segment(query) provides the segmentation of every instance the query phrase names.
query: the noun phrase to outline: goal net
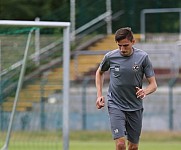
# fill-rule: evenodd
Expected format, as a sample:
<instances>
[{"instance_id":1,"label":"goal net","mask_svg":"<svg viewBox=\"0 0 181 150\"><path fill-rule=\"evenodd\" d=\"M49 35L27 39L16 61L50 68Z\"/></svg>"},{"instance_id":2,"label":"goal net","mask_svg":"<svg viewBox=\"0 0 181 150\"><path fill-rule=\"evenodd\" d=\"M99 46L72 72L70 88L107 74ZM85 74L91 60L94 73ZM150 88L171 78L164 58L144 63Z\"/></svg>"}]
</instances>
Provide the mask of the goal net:
<instances>
[{"instance_id":1,"label":"goal net","mask_svg":"<svg viewBox=\"0 0 181 150\"><path fill-rule=\"evenodd\" d=\"M9 21L1 20L0 23L1 28L0 31L0 89L0 131L1 135L0 148L1 150L14 149L30 149L34 150L39 149L49 150L56 149L60 149L61 145L63 144L64 149L68 149L68 136L69 132L68 123L69 83L69 66L70 48L69 29L70 23L62 22L24 21ZM65 142L61 143L61 138Z\"/></svg>"}]
</instances>

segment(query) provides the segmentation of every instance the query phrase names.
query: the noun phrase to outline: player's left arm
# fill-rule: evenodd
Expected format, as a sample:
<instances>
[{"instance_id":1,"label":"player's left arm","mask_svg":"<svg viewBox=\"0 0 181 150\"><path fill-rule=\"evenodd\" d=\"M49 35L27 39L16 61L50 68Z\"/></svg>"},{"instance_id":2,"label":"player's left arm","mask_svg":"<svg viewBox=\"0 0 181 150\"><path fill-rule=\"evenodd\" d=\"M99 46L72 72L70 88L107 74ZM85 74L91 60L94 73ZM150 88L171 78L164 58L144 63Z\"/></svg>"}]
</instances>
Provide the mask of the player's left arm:
<instances>
[{"instance_id":1,"label":"player's left arm","mask_svg":"<svg viewBox=\"0 0 181 150\"><path fill-rule=\"evenodd\" d=\"M154 92L154 90L155 92L157 88L157 84L156 81L155 76L151 76L153 77L147 78L148 84L148 85L144 90L145 94L148 95Z\"/></svg>"},{"instance_id":2,"label":"player's left arm","mask_svg":"<svg viewBox=\"0 0 181 150\"><path fill-rule=\"evenodd\" d=\"M147 78L148 84L144 89L142 89L138 87L136 87L136 89L137 93L136 91L137 98L139 98L143 99L145 96L150 94L154 92L154 90L155 92L157 88L157 84L156 81L155 76L154 76Z\"/></svg>"}]
</instances>

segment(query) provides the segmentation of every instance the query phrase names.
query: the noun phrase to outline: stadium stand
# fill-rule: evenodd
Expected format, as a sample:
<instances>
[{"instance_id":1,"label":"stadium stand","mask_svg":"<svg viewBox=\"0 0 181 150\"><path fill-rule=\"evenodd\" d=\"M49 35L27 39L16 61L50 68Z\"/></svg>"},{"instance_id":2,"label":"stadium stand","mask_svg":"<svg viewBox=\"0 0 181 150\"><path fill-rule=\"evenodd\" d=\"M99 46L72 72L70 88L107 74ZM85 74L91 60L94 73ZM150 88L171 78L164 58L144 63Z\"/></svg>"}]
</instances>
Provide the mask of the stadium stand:
<instances>
[{"instance_id":1,"label":"stadium stand","mask_svg":"<svg viewBox=\"0 0 181 150\"><path fill-rule=\"evenodd\" d=\"M62 67L58 67L53 69L52 69L47 72L46 77L41 77L37 78L35 82L31 82L26 85L21 91L19 97L19 101L17 106L16 111L31 111L33 107L33 103L41 102L42 97L45 101L47 99L49 95L57 91L61 91L62 89L62 84L61 86L62 80L62 75L63 69ZM79 55L72 59L71 58L70 65L70 80L73 81L81 80L83 76L87 75L91 75L93 76L98 65L103 57L103 54L95 55L86 54L82 55ZM92 51L111 50L117 48L117 46L115 42L114 41L114 35L109 35L99 40L87 48L87 51ZM8 97L6 101L6 102L3 103L3 111L11 111L12 109L14 97ZM136 41L140 41L140 35L136 33L135 38L136 36ZM44 80L43 82L41 81Z\"/></svg>"}]
</instances>

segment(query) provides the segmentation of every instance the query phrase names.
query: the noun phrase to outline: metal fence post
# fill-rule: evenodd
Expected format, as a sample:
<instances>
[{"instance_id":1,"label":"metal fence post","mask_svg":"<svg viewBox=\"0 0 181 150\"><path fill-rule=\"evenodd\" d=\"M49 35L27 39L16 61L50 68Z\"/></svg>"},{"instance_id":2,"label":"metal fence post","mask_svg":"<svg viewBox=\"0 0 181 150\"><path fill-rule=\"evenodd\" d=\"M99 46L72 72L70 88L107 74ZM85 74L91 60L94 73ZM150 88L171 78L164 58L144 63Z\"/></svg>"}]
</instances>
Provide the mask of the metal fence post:
<instances>
[{"instance_id":1,"label":"metal fence post","mask_svg":"<svg viewBox=\"0 0 181 150\"><path fill-rule=\"evenodd\" d=\"M83 81L82 90L83 88L82 93L82 129L85 130L87 129L87 122L86 124L87 117L86 119L87 113L86 105L87 103L86 102L87 98L86 100L87 92L87 86L90 80L90 78L89 77L85 77Z\"/></svg>"}]
</instances>

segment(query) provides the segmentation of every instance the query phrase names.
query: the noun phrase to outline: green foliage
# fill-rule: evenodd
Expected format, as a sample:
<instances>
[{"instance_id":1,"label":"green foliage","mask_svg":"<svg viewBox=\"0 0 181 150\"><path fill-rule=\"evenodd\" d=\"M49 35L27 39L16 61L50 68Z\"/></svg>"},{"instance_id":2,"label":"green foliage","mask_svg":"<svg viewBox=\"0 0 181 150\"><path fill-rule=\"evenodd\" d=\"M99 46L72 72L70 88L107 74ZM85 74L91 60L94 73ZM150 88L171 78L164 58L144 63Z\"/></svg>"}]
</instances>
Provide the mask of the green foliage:
<instances>
[{"instance_id":1,"label":"green foliage","mask_svg":"<svg viewBox=\"0 0 181 150\"><path fill-rule=\"evenodd\" d=\"M65 4L67 4L68 0L58 0L60 1L54 0L45 0L47 1L41 0L20 0L10 0L12 1L1 0L0 3L0 18L3 19L21 20L33 20L37 17L41 17L45 16L51 12L59 8Z\"/></svg>"},{"instance_id":2,"label":"green foliage","mask_svg":"<svg viewBox=\"0 0 181 150\"><path fill-rule=\"evenodd\" d=\"M70 0L38 0L9 0L11 1L4 0L0 0L0 19L23 20L33 20L37 17L40 17L41 20L56 21L70 21ZM128 26L132 27L133 31L136 33L140 33L140 16L141 10L145 9L168 8L181 8L181 1L179 0L164 0L112 0L112 10L113 14L121 10L125 12L117 20L113 20L113 33L122 26ZM97 17L106 11L106 0L99 0L95 1L89 0L76 0L76 28L77 28ZM179 13L168 13L166 14L147 14L146 25L147 23L147 32L167 32L174 33L179 31Z\"/></svg>"}]
</instances>

